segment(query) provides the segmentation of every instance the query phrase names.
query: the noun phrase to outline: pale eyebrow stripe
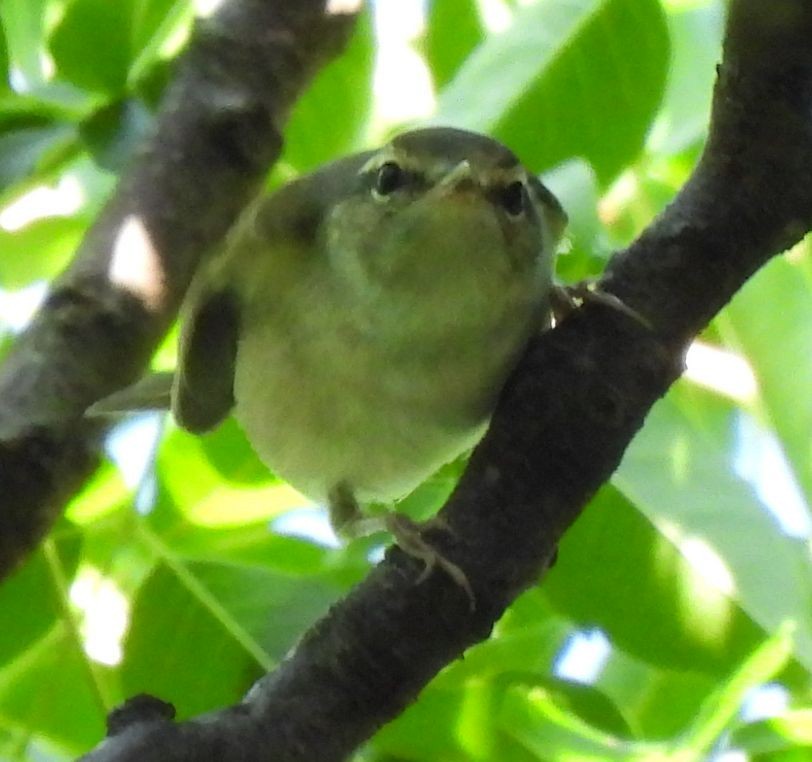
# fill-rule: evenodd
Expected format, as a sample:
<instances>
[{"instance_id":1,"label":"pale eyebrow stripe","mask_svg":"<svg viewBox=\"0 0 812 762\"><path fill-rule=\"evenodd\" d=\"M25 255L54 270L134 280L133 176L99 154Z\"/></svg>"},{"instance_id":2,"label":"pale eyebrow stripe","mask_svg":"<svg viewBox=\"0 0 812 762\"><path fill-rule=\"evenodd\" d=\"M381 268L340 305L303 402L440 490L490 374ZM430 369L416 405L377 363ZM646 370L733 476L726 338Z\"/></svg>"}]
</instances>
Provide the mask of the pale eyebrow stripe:
<instances>
[{"instance_id":1,"label":"pale eyebrow stripe","mask_svg":"<svg viewBox=\"0 0 812 762\"><path fill-rule=\"evenodd\" d=\"M449 165L441 166L439 161L429 165L420 164L415 158L404 152L396 150L390 145L383 148L368 159L358 171L358 176L377 170L386 163L390 161L396 162L402 169L422 175L432 182L436 182L455 168ZM529 187L529 173L521 163L517 162L514 166L508 168L494 167L487 173L487 187L506 186L513 182L518 181ZM474 170L475 176L482 177L482 173Z\"/></svg>"}]
</instances>

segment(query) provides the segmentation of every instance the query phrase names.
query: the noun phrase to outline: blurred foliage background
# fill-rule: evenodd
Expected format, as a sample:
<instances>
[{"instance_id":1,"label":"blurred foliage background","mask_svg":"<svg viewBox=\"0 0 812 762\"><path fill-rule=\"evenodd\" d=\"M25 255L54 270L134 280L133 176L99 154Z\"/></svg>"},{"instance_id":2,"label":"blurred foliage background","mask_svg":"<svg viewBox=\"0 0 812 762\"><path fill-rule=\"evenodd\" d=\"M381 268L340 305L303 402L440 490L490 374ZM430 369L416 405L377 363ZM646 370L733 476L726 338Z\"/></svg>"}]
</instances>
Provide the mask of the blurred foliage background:
<instances>
[{"instance_id":1,"label":"blurred foliage background","mask_svg":"<svg viewBox=\"0 0 812 762\"><path fill-rule=\"evenodd\" d=\"M812 393L812 257L805 242L759 272L690 349L687 374L654 410L615 475L562 542L558 563L543 584L517 599L488 640L443 671L410 709L358 752L357 761L712 760L812 760ZM100 741L106 712L129 695L145 691L174 702L181 718L236 702L260 673L274 667L301 634L380 557L383 537L338 546L322 512L266 472L232 422L198 440L153 415L124 421L110 437L107 460L38 552L0 590L0 759L68 760ZM381 0L371 5L344 56L325 69L300 102L286 131L286 149L268 184L278 183L337 155L377 144L395 130L430 121L481 130L505 141L555 190L572 216L557 270L564 281L593 276L676 194L703 147L725 12L722 0L434 0ZM187 0L0 0L0 357L44 294L45 285L65 264L151 122L174 59L187 41L193 18L212 4ZM463 464L451 464L405 499L402 508L418 518L433 513L450 490ZM154 362L173 365L171 337Z\"/></svg>"}]
</instances>

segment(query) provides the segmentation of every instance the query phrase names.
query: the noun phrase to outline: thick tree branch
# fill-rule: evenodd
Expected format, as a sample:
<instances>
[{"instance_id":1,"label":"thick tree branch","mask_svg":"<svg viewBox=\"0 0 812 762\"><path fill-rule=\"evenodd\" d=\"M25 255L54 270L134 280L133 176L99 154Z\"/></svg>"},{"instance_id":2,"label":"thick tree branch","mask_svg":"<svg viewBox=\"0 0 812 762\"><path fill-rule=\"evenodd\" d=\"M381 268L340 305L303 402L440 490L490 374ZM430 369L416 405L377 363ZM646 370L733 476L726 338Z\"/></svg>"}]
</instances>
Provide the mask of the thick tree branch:
<instances>
[{"instance_id":1,"label":"thick tree branch","mask_svg":"<svg viewBox=\"0 0 812 762\"><path fill-rule=\"evenodd\" d=\"M415 586L419 566L396 549L359 586L306 635L294 654L273 673L260 680L240 705L195 721L174 725L162 716L132 714L87 760L219 760L272 759L278 762L343 759L383 723L397 715L441 668L486 635L508 604L545 571L559 539L601 484L609 477L651 406L680 374L684 349L689 341L759 266L803 236L812 223L812 5L808 0L733 0L715 95L711 134L703 159L678 197L633 245L613 259L602 284L652 321L653 332L617 311L592 303L534 343L505 392L487 435L442 514L454 530L432 538L466 572L477 596L477 610L470 613L465 594L441 573Z\"/></svg>"},{"instance_id":2,"label":"thick tree branch","mask_svg":"<svg viewBox=\"0 0 812 762\"><path fill-rule=\"evenodd\" d=\"M293 102L318 68L344 45L355 15L325 12L325 0L230 0L212 17L197 25L196 35L160 110L154 132L83 242L74 262L52 287L43 308L9 355L0 374L0 578L33 548L96 465L101 431L98 424L81 419L88 404L137 378L172 320L200 257L221 239L280 152L281 130Z\"/></svg>"}]
</instances>

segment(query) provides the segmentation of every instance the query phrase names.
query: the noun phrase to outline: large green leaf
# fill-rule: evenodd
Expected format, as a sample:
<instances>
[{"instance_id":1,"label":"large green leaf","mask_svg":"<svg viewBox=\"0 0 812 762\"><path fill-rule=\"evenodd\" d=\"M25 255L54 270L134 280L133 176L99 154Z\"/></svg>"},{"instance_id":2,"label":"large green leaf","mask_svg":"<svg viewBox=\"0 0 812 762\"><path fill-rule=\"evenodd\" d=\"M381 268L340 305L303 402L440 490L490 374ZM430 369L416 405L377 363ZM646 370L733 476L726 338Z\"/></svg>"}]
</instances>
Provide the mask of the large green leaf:
<instances>
[{"instance_id":1,"label":"large green leaf","mask_svg":"<svg viewBox=\"0 0 812 762\"><path fill-rule=\"evenodd\" d=\"M58 76L81 88L116 95L124 90L131 54L131 19L133 0L73 0L67 8L60 22L51 34L49 48L55 62ZM93 55L87 54L92 49Z\"/></svg>"},{"instance_id":2,"label":"large green leaf","mask_svg":"<svg viewBox=\"0 0 812 762\"><path fill-rule=\"evenodd\" d=\"M306 501L288 485L274 478L258 459L233 421L200 438L178 429L172 429L163 441L158 460L160 483L159 498L163 498L196 522L212 525L225 525L271 518L293 507L304 505Z\"/></svg>"},{"instance_id":3,"label":"large green leaf","mask_svg":"<svg viewBox=\"0 0 812 762\"><path fill-rule=\"evenodd\" d=\"M477 0L434 0L430 3L425 41L426 56L436 88L443 87L449 82L475 47L484 39L485 34Z\"/></svg>"},{"instance_id":4,"label":"large green leaf","mask_svg":"<svg viewBox=\"0 0 812 762\"><path fill-rule=\"evenodd\" d=\"M672 57L668 82L657 124L648 149L657 154L675 154L701 141L706 135L716 63L720 60L724 10L722 3L710 3L674 9L667 17L672 45Z\"/></svg>"},{"instance_id":5,"label":"large green leaf","mask_svg":"<svg viewBox=\"0 0 812 762\"><path fill-rule=\"evenodd\" d=\"M757 644L762 634L739 609L737 601L705 582L668 538L663 536L617 489L608 488L601 491L561 542L557 564L548 576L542 590L562 613L583 624L600 626L616 645L644 660L662 667L725 674Z\"/></svg>"},{"instance_id":6,"label":"large green leaf","mask_svg":"<svg viewBox=\"0 0 812 762\"><path fill-rule=\"evenodd\" d=\"M59 23L50 35L49 47L57 69L58 76L81 88L116 96L120 95L127 89L130 67L138 60L137 75L142 76L156 61L168 37L189 27L190 3L174 0L72 0Z\"/></svg>"},{"instance_id":7,"label":"large green leaf","mask_svg":"<svg viewBox=\"0 0 812 762\"><path fill-rule=\"evenodd\" d=\"M257 565L242 565L197 561L187 562L170 551L136 595L132 613L132 625L125 644L125 658L121 668L122 683L127 694L145 691L175 703L181 716L186 717L237 701L256 678L272 667L337 596L339 588L326 581L288 576Z\"/></svg>"},{"instance_id":8,"label":"large green leaf","mask_svg":"<svg viewBox=\"0 0 812 762\"><path fill-rule=\"evenodd\" d=\"M788 619L798 624L794 647L795 658L812 672L812 618L809 606L812 595L812 563L802 543L785 536L758 499L752 486L735 474L731 455L690 421L670 397L655 405L644 427L630 446L611 483L652 522L658 532L678 549L705 582L697 587L688 576L682 579L679 604L684 618L693 629L708 628L707 638L723 640L730 624L729 613L718 606L719 591L731 599L768 634Z\"/></svg>"},{"instance_id":9,"label":"large green leaf","mask_svg":"<svg viewBox=\"0 0 812 762\"><path fill-rule=\"evenodd\" d=\"M758 384L758 405L765 422L774 428L799 484L805 492L808 505L812 504L812 350L812 255L807 244L806 252L792 257L775 258L755 275L736 296L717 321L722 335L735 347L743 352L754 370Z\"/></svg>"},{"instance_id":10,"label":"large green leaf","mask_svg":"<svg viewBox=\"0 0 812 762\"><path fill-rule=\"evenodd\" d=\"M437 120L490 133L512 147L533 169L540 170L577 155L589 160L603 184L608 182L638 153L659 104L667 70L669 41L664 16L659 0L574 0L566 3L544 0L519 10L510 29L490 37L472 54L446 89L440 94Z\"/></svg>"}]
</instances>

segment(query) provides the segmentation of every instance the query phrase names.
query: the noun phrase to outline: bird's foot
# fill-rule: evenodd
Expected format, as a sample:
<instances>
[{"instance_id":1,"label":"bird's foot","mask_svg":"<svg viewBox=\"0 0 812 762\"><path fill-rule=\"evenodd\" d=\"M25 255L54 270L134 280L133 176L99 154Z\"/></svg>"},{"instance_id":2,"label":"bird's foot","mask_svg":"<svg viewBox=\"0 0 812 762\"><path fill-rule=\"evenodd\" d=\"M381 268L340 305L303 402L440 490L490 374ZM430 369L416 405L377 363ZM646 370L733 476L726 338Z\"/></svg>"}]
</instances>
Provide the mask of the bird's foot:
<instances>
[{"instance_id":1,"label":"bird's foot","mask_svg":"<svg viewBox=\"0 0 812 762\"><path fill-rule=\"evenodd\" d=\"M446 558L430 543L423 536L423 530L429 526L438 526L446 531L452 531L448 525L441 519L435 518L421 525L404 515L394 512L388 512L383 518L386 529L395 539L399 547L407 554L423 562L424 567L417 580L417 584L424 582L430 575L435 568L441 568L468 596L471 612L476 609L476 601L472 588L464 571L457 565Z\"/></svg>"},{"instance_id":2,"label":"bird's foot","mask_svg":"<svg viewBox=\"0 0 812 762\"><path fill-rule=\"evenodd\" d=\"M393 536L397 544L406 554L423 562L424 567L417 580L417 584L424 582L435 568L440 568L465 592L469 600L471 610L475 610L475 596L466 575L460 567L447 559L429 542L423 538L423 531L428 528L439 528L446 532L453 531L443 519L436 517L422 524L418 523L406 516L390 510L379 516L364 516L351 487L345 482L340 482L330 492L328 498L331 523L336 533L348 539L353 539L370 535L380 531L386 531Z\"/></svg>"},{"instance_id":3,"label":"bird's foot","mask_svg":"<svg viewBox=\"0 0 812 762\"><path fill-rule=\"evenodd\" d=\"M556 323L561 321L584 304L588 302L598 303L621 312L651 331L652 325L650 321L638 312L627 305L615 295L602 290L594 281L584 280L572 285L556 285L551 288L551 307Z\"/></svg>"}]
</instances>

